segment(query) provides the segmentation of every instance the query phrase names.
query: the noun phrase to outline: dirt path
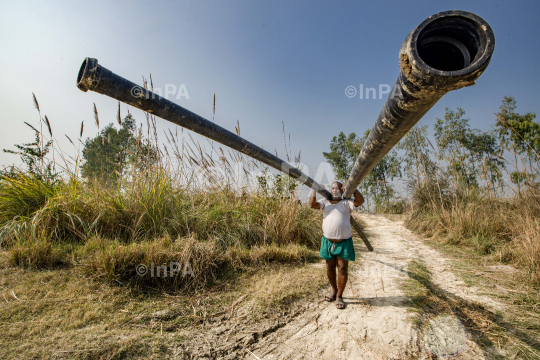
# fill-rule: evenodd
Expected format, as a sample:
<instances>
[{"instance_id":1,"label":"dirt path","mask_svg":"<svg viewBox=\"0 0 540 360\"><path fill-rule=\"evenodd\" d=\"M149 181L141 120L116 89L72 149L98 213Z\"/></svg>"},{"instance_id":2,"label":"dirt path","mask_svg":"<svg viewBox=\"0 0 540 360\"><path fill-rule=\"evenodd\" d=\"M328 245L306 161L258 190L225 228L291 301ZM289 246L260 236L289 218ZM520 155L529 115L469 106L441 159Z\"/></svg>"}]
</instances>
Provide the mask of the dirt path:
<instances>
[{"instance_id":1,"label":"dirt path","mask_svg":"<svg viewBox=\"0 0 540 360\"><path fill-rule=\"evenodd\" d=\"M407 265L415 259L423 261L432 274L432 282L440 288L463 299L477 301L495 309L502 306L488 298L476 296L474 288L468 287L448 270L451 265L440 253L426 245L416 236L404 227L403 223L391 221L382 216L370 215L360 215L361 219L367 224L367 232L376 251L368 252L360 241L356 241L357 254L361 256L350 269L349 282L344 292L345 310L336 309L334 303L320 302L309 304L309 310L276 331L261 339L251 347L252 353L245 358L276 359L430 359L430 352L442 354L459 353L452 359L484 359L484 352L466 334L457 318L447 317L435 318L425 330L420 331L413 324L412 302L401 289L400 285L407 277ZM323 263L315 265L323 267Z\"/></svg>"}]
</instances>

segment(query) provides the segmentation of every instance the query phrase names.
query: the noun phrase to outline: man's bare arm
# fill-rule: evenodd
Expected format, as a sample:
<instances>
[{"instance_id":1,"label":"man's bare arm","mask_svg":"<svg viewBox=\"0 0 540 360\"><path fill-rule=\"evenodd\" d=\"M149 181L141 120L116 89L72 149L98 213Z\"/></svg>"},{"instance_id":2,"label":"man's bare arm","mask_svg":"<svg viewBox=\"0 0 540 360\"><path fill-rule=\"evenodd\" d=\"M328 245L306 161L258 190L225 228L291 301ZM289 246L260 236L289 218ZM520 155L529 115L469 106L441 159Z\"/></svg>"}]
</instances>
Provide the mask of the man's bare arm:
<instances>
[{"instance_id":1,"label":"man's bare arm","mask_svg":"<svg viewBox=\"0 0 540 360\"><path fill-rule=\"evenodd\" d=\"M311 208L316 209L320 209L320 202L319 204L316 200L316 192L317 191L313 190L311 195L309 199L309 204Z\"/></svg>"},{"instance_id":2,"label":"man's bare arm","mask_svg":"<svg viewBox=\"0 0 540 360\"><path fill-rule=\"evenodd\" d=\"M354 195L354 206L357 207L361 206L364 202L364 199L360 192L356 189L353 195Z\"/></svg>"}]
</instances>

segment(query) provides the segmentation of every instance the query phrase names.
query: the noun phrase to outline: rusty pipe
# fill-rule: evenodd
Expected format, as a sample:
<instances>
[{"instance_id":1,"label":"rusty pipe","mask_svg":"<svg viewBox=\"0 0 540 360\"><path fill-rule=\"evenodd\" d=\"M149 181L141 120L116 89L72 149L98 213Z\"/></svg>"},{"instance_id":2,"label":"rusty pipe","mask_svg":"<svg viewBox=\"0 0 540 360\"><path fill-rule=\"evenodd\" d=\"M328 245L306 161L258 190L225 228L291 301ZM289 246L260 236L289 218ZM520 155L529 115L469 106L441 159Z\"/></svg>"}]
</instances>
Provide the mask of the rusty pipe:
<instances>
[{"instance_id":1,"label":"rusty pipe","mask_svg":"<svg viewBox=\"0 0 540 360\"><path fill-rule=\"evenodd\" d=\"M330 199L331 195L324 187L302 172L276 156L235 134L196 114L118 75L98 64L98 60L93 58L86 58L81 66L77 79L77 87L84 92L90 90L113 98L132 106L169 121L225 145L281 171L316 191L323 196Z\"/></svg>"},{"instance_id":2,"label":"rusty pipe","mask_svg":"<svg viewBox=\"0 0 540 360\"><path fill-rule=\"evenodd\" d=\"M463 11L444 11L429 17L411 31L402 44L399 54L400 73L392 91L386 101L354 165L343 194L343 198L350 198L354 191L377 164L399 141L431 108L441 97L450 91L473 85L488 66L494 50L495 42L494 34L488 23L477 15Z\"/></svg>"},{"instance_id":3,"label":"rusty pipe","mask_svg":"<svg viewBox=\"0 0 540 360\"><path fill-rule=\"evenodd\" d=\"M77 87L84 92L90 90L113 98L174 123L234 149L274 168L284 173L316 191L328 199L332 198L331 193L321 185L302 172L276 156L233 133L198 115L118 75L98 64L97 58L86 58L81 66L77 79ZM351 215L351 225L358 233L370 251L374 250L359 225Z\"/></svg>"}]
</instances>

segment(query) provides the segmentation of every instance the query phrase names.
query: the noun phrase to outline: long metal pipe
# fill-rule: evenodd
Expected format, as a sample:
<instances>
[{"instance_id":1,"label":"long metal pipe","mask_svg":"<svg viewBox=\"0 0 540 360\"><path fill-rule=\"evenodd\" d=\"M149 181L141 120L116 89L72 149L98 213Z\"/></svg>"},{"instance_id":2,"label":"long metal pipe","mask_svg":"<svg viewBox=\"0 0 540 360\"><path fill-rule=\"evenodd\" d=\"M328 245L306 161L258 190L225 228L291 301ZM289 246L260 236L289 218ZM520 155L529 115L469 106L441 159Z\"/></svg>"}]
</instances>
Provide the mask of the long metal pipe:
<instances>
[{"instance_id":1,"label":"long metal pipe","mask_svg":"<svg viewBox=\"0 0 540 360\"><path fill-rule=\"evenodd\" d=\"M114 73L98 64L98 60L93 58L86 58L81 67L77 80L77 87L84 92L90 90L113 98L174 123L234 149L285 173L309 187L314 189L320 194L328 198L330 196L329 192L311 178L278 157L235 134L196 114Z\"/></svg>"},{"instance_id":2,"label":"long metal pipe","mask_svg":"<svg viewBox=\"0 0 540 360\"><path fill-rule=\"evenodd\" d=\"M77 87L84 92L90 90L108 96L193 131L227 146L270 166L290 176L305 185L315 190L327 199L332 199L330 192L321 185L305 174L276 156L233 133L198 115L118 75L98 64L97 58L86 58L81 66L77 79ZM358 233L370 251L374 250L355 219L351 216L351 224Z\"/></svg>"},{"instance_id":3,"label":"long metal pipe","mask_svg":"<svg viewBox=\"0 0 540 360\"><path fill-rule=\"evenodd\" d=\"M406 38L401 47L399 54L399 63L401 70L393 90L386 101L356 161L344 191L344 198L350 198L354 191L377 164L428 111L443 95L450 91L473 85L487 67L494 51L495 41L493 31L487 22L475 14L462 11L444 11L429 17L413 30Z\"/></svg>"}]
</instances>

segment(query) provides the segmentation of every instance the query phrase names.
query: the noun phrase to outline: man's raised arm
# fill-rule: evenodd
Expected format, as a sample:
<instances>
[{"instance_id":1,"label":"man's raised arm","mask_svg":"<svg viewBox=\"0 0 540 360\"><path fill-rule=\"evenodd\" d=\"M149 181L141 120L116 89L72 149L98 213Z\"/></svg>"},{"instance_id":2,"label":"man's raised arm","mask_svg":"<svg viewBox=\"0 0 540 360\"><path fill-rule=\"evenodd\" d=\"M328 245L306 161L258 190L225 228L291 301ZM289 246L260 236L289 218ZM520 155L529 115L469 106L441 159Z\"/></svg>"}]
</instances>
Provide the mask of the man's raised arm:
<instances>
[{"instance_id":1,"label":"man's raised arm","mask_svg":"<svg viewBox=\"0 0 540 360\"><path fill-rule=\"evenodd\" d=\"M364 202L364 199L360 192L356 189L353 195L354 195L354 206L357 207L361 206Z\"/></svg>"},{"instance_id":2,"label":"man's raised arm","mask_svg":"<svg viewBox=\"0 0 540 360\"><path fill-rule=\"evenodd\" d=\"M309 199L309 204L311 208L316 209L320 209L320 205L316 200L316 192L317 191L313 190Z\"/></svg>"}]
</instances>

